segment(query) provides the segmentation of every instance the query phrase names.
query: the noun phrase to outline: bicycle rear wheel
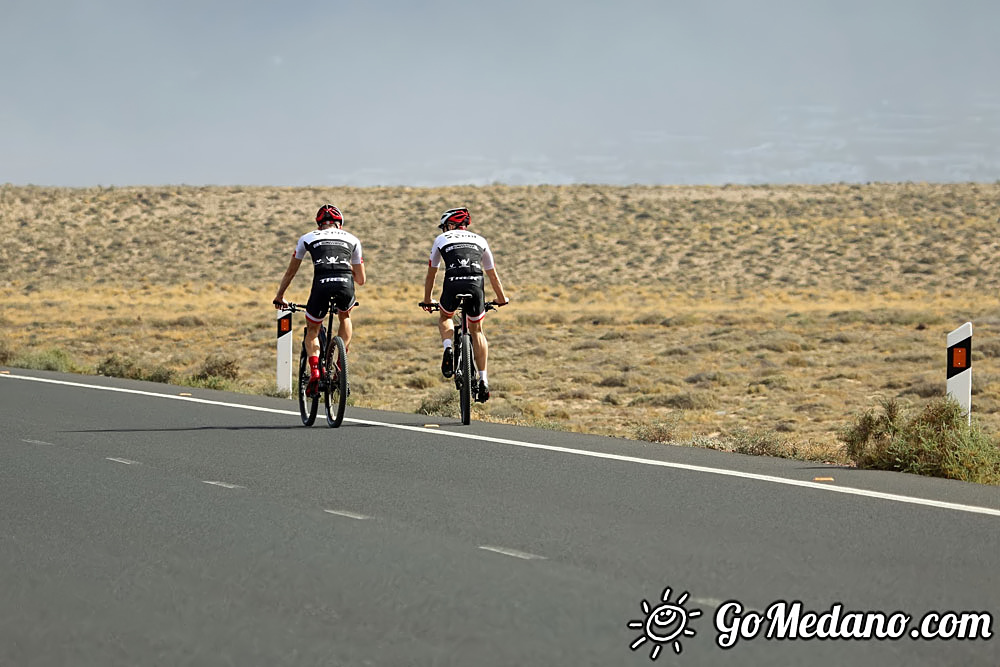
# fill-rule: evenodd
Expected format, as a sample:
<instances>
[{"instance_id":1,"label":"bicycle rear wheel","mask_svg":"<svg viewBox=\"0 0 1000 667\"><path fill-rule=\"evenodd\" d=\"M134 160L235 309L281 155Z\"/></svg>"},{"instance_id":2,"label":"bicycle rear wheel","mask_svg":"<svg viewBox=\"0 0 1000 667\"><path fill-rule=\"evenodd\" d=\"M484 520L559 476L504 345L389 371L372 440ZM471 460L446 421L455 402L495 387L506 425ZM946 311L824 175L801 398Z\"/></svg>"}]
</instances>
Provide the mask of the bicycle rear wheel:
<instances>
[{"instance_id":1,"label":"bicycle rear wheel","mask_svg":"<svg viewBox=\"0 0 1000 667\"><path fill-rule=\"evenodd\" d=\"M329 427L334 428L341 426L345 413L348 388L348 365L345 344L340 336L335 336L326 350L326 363L327 379L324 392L327 423Z\"/></svg>"},{"instance_id":2,"label":"bicycle rear wheel","mask_svg":"<svg viewBox=\"0 0 1000 667\"><path fill-rule=\"evenodd\" d=\"M300 415L302 422L305 426L312 426L315 420L318 411L319 397L318 393L312 397L306 396L306 390L310 377L310 370L307 353L303 342L301 350L298 377L298 382L297 393L300 410Z\"/></svg>"},{"instance_id":3,"label":"bicycle rear wheel","mask_svg":"<svg viewBox=\"0 0 1000 667\"><path fill-rule=\"evenodd\" d=\"M471 356L471 337L467 334L463 334L461 338L460 352L458 362L458 369L461 374L461 381L459 386L460 398L461 419L463 425L469 425L471 421L472 385L473 378Z\"/></svg>"}]
</instances>

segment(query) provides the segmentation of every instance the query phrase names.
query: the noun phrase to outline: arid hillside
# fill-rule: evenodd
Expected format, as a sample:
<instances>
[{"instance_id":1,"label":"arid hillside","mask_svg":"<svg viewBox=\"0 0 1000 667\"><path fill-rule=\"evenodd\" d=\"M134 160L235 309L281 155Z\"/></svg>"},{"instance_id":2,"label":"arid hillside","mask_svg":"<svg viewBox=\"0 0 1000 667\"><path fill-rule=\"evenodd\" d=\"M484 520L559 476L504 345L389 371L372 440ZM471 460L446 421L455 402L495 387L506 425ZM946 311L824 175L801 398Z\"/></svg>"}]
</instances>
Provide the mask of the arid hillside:
<instances>
[{"instance_id":1,"label":"arid hillside","mask_svg":"<svg viewBox=\"0 0 1000 667\"><path fill-rule=\"evenodd\" d=\"M838 433L857 413L890 396L916 403L944 392L944 334L966 321L974 322L974 413L990 431L1000 431L1000 184L878 184L783 187L639 187L578 186L411 188L299 188L165 187L72 189L0 186L0 363L24 363L54 355L75 370L95 372L112 357L175 379L203 375L209 358L227 360L232 389L273 392L273 310L269 304L297 237L311 228L315 208L328 200L343 209L348 228L363 240L370 283L359 290L353 363L356 404L403 410L449 410L450 389L437 372L440 349L432 319L416 307L437 218L444 208L465 204L473 211L473 229L489 238L513 303L488 319L495 398L477 409L479 418L716 446L753 437L786 443L798 453L835 449ZM288 297L305 300L311 271L305 266Z\"/></svg>"}]
</instances>

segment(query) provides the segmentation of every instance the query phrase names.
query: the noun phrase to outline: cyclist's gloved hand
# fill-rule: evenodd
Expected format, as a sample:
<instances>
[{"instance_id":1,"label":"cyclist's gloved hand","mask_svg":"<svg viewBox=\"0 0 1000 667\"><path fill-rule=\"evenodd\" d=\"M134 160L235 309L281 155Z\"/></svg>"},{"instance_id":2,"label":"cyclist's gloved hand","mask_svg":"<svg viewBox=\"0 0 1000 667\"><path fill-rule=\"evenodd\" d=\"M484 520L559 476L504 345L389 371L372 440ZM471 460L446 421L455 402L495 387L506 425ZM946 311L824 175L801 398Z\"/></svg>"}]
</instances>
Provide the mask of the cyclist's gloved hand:
<instances>
[{"instance_id":1,"label":"cyclist's gloved hand","mask_svg":"<svg viewBox=\"0 0 1000 667\"><path fill-rule=\"evenodd\" d=\"M424 311L428 312L432 312L437 302L431 301L429 302L423 302L419 304Z\"/></svg>"},{"instance_id":2,"label":"cyclist's gloved hand","mask_svg":"<svg viewBox=\"0 0 1000 667\"><path fill-rule=\"evenodd\" d=\"M288 303L285 299L281 298L275 297L272 302L276 309L285 309L288 307Z\"/></svg>"},{"instance_id":3,"label":"cyclist's gloved hand","mask_svg":"<svg viewBox=\"0 0 1000 667\"><path fill-rule=\"evenodd\" d=\"M511 302L509 298L505 298L502 302L498 300L494 300L495 305L499 307L507 305Z\"/></svg>"}]
</instances>

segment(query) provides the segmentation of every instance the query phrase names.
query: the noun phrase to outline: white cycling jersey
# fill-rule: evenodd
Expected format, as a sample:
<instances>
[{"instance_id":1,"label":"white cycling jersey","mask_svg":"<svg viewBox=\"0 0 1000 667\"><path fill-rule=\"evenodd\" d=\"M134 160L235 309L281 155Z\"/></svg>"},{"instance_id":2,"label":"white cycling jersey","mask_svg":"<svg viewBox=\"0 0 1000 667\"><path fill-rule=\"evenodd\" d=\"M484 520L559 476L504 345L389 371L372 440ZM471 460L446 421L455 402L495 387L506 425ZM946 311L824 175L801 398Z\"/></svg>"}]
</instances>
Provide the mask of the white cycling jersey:
<instances>
[{"instance_id":1,"label":"white cycling jersey","mask_svg":"<svg viewBox=\"0 0 1000 667\"><path fill-rule=\"evenodd\" d=\"M435 267L445 266L445 276L470 275L477 275L481 276L484 270L491 270L495 268L493 255L485 238L473 232L466 230L451 230L441 234L436 238L432 247L429 262L430 266Z\"/></svg>"},{"instance_id":2,"label":"white cycling jersey","mask_svg":"<svg viewBox=\"0 0 1000 667\"><path fill-rule=\"evenodd\" d=\"M334 227L314 230L299 238L293 257L302 260L307 252L311 255L316 276L336 273L350 273L353 265L363 264L362 248L360 240L350 232Z\"/></svg>"}]
</instances>

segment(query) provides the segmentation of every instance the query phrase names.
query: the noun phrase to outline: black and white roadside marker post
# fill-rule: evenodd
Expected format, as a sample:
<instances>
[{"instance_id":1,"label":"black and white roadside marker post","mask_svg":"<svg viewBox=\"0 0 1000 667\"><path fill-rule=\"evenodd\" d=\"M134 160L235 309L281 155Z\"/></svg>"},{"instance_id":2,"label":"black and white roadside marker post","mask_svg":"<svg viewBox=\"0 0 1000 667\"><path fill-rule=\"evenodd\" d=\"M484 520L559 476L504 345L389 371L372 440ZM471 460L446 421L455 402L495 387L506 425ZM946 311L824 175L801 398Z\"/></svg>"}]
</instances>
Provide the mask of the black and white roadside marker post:
<instances>
[{"instance_id":1,"label":"black and white roadside marker post","mask_svg":"<svg viewBox=\"0 0 1000 667\"><path fill-rule=\"evenodd\" d=\"M292 312L278 310L277 315L277 344L276 384L279 391L291 394L292 382Z\"/></svg>"},{"instance_id":2,"label":"black and white roadside marker post","mask_svg":"<svg viewBox=\"0 0 1000 667\"><path fill-rule=\"evenodd\" d=\"M947 394L963 407L971 425L972 356L972 322L967 322L947 335Z\"/></svg>"}]
</instances>

